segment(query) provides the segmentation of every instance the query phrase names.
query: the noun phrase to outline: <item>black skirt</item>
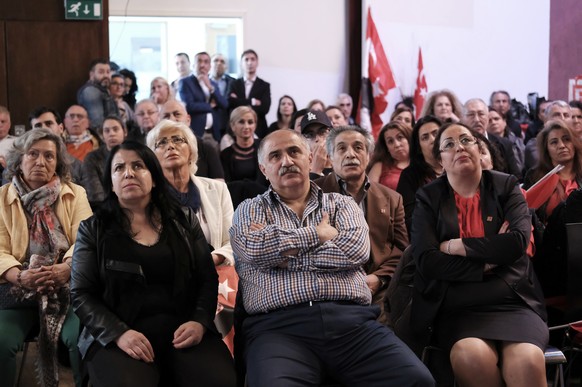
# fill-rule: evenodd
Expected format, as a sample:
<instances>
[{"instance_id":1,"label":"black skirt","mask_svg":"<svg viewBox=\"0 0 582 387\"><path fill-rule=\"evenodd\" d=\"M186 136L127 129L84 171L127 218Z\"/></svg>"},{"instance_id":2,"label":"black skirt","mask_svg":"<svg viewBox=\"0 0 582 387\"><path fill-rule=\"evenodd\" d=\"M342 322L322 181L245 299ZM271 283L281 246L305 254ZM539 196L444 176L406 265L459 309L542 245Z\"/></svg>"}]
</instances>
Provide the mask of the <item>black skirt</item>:
<instances>
[{"instance_id":1,"label":"black skirt","mask_svg":"<svg viewBox=\"0 0 582 387\"><path fill-rule=\"evenodd\" d=\"M498 276L491 274L485 276L482 282L451 283L435 322L435 339L438 346L450 349L458 340L473 337L487 340L509 342L524 342L534 344L544 351L548 343L549 333L546 322L535 312Z\"/></svg>"}]
</instances>

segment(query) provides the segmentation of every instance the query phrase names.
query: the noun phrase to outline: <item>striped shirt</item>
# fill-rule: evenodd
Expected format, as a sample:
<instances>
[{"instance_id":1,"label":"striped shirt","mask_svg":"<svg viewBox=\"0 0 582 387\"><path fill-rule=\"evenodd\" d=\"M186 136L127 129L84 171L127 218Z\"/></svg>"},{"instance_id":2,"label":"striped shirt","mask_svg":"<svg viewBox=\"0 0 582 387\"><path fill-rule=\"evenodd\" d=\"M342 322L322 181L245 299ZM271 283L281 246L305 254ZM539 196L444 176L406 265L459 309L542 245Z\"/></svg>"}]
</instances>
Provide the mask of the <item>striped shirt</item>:
<instances>
[{"instance_id":1,"label":"striped shirt","mask_svg":"<svg viewBox=\"0 0 582 387\"><path fill-rule=\"evenodd\" d=\"M312 182L309 199L301 219L279 197L271 188L265 193L240 204L235 213L230 231L230 239L234 254L236 271L239 275L245 309L249 314L263 313L287 306L310 301L352 301L357 304L368 305L371 301L371 293L365 281L364 265L370 257L370 247L367 224L360 209L352 198L336 193L324 193ZM338 236L321 244L315 228L321 222L324 212L330 215L330 225L338 230ZM255 231L250 230L251 222L263 225L262 229ZM299 251L294 255L281 255L292 248Z\"/></svg>"}]
</instances>

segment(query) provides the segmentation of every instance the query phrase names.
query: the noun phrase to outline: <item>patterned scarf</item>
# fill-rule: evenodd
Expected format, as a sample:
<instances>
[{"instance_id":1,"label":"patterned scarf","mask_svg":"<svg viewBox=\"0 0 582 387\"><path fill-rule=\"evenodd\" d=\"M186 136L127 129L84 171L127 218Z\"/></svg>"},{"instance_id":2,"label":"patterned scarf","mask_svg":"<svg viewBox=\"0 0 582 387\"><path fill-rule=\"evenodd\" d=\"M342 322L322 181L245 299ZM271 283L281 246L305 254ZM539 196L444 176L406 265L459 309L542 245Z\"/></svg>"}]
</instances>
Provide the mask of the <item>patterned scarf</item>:
<instances>
[{"instance_id":1,"label":"patterned scarf","mask_svg":"<svg viewBox=\"0 0 582 387\"><path fill-rule=\"evenodd\" d=\"M67 133L65 136L65 140L66 144L73 144L77 147L82 144L92 139L91 134L87 129L83 134L79 135L71 135Z\"/></svg>"},{"instance_id":2,"label":"patterned scarf","mask_svg":"<svg viewBox=\"0 0 582 387\"><path fill-rule=\"evenodd\" d=\"M31 257L23 265L33 269L42 266L49 266L59 262L70 246L59 220L53 210L61 189L60 179L56 177L45 185L35 190L30 189L19 176L13 176L12 183L19 195L26 214L29 226L29 243L27 256ZM40 330L38 342L40 356L37 366L37 375L41 385L49 387L58 386L58 368L57 351L60 334L70 303L70 294L69 283L50 294L38 294L33 290L24 291L21 297L38 299L39 303Z\"/></svg>"}]
</instances>

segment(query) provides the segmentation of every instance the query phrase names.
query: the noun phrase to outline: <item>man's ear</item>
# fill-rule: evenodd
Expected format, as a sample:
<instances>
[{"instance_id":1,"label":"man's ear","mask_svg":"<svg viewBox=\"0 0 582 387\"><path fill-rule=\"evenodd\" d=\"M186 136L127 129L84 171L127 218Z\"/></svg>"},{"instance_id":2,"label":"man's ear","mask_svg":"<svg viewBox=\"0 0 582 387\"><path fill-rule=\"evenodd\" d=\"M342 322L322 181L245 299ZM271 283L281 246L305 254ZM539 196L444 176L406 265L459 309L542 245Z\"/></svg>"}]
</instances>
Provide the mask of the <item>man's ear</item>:
<instances>
[{"instance_id":1,"label":"man's ear","mask_svg":"<svg viewBox=\"0 0 582 387\"><path fill-rule=\"evenodd\" d=\"M267 180L268 180L268 179L265 168L262 164L259 164L259 168L261 172L262 174L263 172L263 174Z\"/></svg>"}]
</instances>

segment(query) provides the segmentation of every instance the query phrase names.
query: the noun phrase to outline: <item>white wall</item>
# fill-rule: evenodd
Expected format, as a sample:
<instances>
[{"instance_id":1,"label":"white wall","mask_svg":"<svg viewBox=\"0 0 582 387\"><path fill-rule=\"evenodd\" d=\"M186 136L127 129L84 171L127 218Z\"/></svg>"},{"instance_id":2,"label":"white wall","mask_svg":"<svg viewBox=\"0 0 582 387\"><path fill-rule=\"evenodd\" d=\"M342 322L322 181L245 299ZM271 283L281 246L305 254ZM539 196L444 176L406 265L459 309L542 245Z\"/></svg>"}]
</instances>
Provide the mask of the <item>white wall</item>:
<instances>
[{"instance_id":1,"label":"white wall","mask_svg":"<svg viewBox=\"0 0 582 387\"><path fill-rule=\"evenodd\" d=\"M425 72L430 91L446 87L456 92L462 101L472 97L488 98L493 89L506 89L513 96L525 102L527 92L538 91L540 96L547 95L549 52L549 0L369 0L375 22L398 83L405 94L411 94L414 88L418 47L422 46ZM271 83L273 104L267 121L274 121L277 99L284 94L291 94L301 108L312 98L319 98L328 103L334 103L336 95L347 88L347 39L345 2L338 0L129 0L109 0L110 15L119 16L237 16L243 18L244 48L254 48L260 55L259 76Z\"/></svg>"},{"instance_id":2,"label":"white wall","mask_svg":"<svg viewBox=\"0 0 582 387\"><path fill-rule=\"evenodd\" d=\"M549 0L402 0L393 1L369 0L374 20L397 81L403 93L409 95L414 91L417 72L418 46L422 47L423 60L429 91L444 88L452 89L463 102L472 97L481 97L487 102L491 92L498 89L505 89L514 97L525 103L528 92L536 92L546 97L548 89L549 43Z\"/></svg>"}]
</instances>

